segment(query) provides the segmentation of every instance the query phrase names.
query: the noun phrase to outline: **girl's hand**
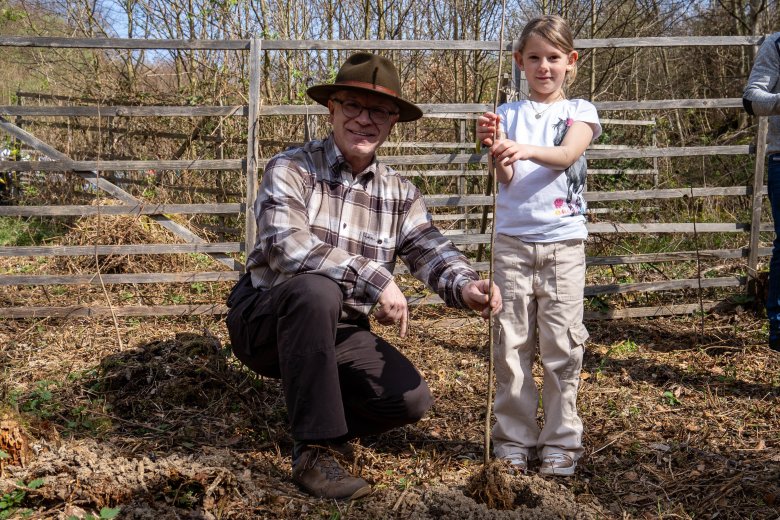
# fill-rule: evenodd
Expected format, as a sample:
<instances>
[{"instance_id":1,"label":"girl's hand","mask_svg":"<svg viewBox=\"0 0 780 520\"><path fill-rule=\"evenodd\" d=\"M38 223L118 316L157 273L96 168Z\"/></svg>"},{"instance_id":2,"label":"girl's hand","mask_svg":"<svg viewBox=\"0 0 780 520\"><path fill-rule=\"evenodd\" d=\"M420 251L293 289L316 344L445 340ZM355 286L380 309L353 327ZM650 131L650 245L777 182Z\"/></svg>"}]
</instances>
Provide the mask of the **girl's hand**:
<instances>
[{"instance_id":1,"label":"girl's hand","mask_svg":"<svg viewBox=\"0 0 780 520\"><path fill-rule=\"evenodd\" d=\"M528 155L527 146L518 143L503 136L503 132L499 134L491 148L489 153L495 168L496 179L503 184L509 184L514 176L514 170L513 163L527 155Z\"/></svg>"},{"instance_id":2,"label":"girl's hand","mask_svg":"<svg viewBox=\"0 0 780 520\"><path fill-rule=\"evenodd\" d=\"M477 140L486 146L493 146L493 139L497 129L500 120L499 116L491 112L486 112L486 113L478 117L476 130Z\"/></svg>"},{"instance_id":3,"label":"girl's hand","mask_svg":"<svg viewBox=\"0 0 780 520\"><path fill-rule=\"evenodd\" d=\"M509 139L499 139L491 146L490 151L497 165L509 166L519 160L525 160L530 159L528 147Z\"/></svg>"}]
</instances>

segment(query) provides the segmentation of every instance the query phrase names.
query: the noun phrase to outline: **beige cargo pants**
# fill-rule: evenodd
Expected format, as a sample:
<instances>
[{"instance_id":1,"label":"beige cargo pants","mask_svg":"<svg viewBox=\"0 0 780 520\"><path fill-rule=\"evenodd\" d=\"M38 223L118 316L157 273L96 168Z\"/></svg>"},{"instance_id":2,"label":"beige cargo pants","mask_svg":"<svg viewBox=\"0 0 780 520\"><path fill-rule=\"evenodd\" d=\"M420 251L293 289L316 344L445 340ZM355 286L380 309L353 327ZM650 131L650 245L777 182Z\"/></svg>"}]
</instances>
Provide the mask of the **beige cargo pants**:
<instances>
[{"instance_id":1,"label":"beige cargo pants","mask_svg":"<svg viewBox=\"0 0 780 520\"><path fill-rule=\"evenodd\" d=\"M531 459L562 452L576 460L582 455L582 423L578 415L576 403L583 356L583 346L589 335L582 322L585 275L584 241L574 240L551 243L527 243L513 237L498 234L495 246L495 280L503 297L503 310L497 315L494 336L495 355L496 393L494 409L496 420L493 430L494 453L498 458L506 458L518 453L524 453ZM536 357L537 339L543 371L542 391L543 427L538 426L539 391L532 374L532 366Z\"/></svg>"}]
</instances>

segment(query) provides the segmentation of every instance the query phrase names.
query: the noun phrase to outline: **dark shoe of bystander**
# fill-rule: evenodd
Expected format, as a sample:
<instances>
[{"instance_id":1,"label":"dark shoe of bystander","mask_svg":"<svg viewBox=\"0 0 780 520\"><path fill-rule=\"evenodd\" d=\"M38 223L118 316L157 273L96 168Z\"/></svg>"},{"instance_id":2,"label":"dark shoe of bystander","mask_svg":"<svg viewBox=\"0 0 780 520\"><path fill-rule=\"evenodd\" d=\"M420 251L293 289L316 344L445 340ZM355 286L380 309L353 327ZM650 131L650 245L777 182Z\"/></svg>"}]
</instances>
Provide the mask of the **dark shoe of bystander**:
<instances>
[{"instance_id":1,"label":"dark shoe of bystander","mask_svg":"<svg viewBox=\"0 0 780 520\"><path fill-rule=\"evenodd\" d=\"M307 447L300 454L293 466L292 475L293 481L305 491L314 496L323 498L352 500L360 498L370 493L372 488L364 479L352 476L344 469L327 448Z\"/></svg>"}]
</instances>

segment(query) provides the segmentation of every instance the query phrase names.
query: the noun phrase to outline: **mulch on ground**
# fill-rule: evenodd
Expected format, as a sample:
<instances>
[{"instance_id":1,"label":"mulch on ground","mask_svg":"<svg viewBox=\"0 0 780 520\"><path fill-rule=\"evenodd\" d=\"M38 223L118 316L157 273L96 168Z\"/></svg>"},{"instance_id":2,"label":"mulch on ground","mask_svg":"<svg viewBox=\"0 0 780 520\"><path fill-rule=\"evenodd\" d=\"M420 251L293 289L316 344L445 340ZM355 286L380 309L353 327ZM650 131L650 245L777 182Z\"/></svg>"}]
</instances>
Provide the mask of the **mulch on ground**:
<instances>
[{"instance_id":1,"label":"mulch on ground","mask_svg":"<svg viewBox=\"0 0 780 520\"><path fill-rule=\"evenodd\" d=\"M401 340L394 329L378 326L423 372L437 400L431 412L419 423L358 442L349 468L374 484L373 494L352 504L314 499L300 492L290 481L290 448L283 397L278 381L256 377L238 365L230 353L224 323L218 318L87 320L0 320L2 424L16 425L30 448L23 465L3 458L0 493L21 498L14 506L17 515L28 509L35 518L96 518L103 507L120 507L123 518L778 518L780 501L780 355L764 347L763 322L745 311L699 317L587 322L592 337L587 348L578 402L584 424L586 452L574 477L553 479L538 477L533 468L529 476L484 475L483 460L488 354L486 325L471 314L423 306L413 312L409 336ZM489 501L472 487L480 474L504 499ZM32 490L27 484L41 478L44 483Z\"/></svg>"}]
</instances>

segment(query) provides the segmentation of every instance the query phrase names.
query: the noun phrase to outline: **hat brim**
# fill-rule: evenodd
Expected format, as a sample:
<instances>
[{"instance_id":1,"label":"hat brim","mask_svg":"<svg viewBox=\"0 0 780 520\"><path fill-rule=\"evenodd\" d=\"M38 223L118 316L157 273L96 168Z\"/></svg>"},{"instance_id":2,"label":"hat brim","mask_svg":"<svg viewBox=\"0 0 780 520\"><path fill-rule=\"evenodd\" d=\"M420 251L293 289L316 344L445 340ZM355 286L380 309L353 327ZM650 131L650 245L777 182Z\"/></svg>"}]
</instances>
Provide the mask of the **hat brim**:
<instances>
[{"instance_id":1,"label":"hat brim","mask_svg":"<svg viewBox=\"0 0 780 520\"><path fill-rule=\"evenodd\" d=\"M363 92L381 96L391 100L399 106L399 122L408 122L420 119L423 115L422 110L415 105L399 97L392 96L367 88L349 85L329 84L322 84L309 87L306 92L309 97L318 103L327 107L328 101L333 93L338 91L347 90Z\"/></svg>"}]
</instances>

